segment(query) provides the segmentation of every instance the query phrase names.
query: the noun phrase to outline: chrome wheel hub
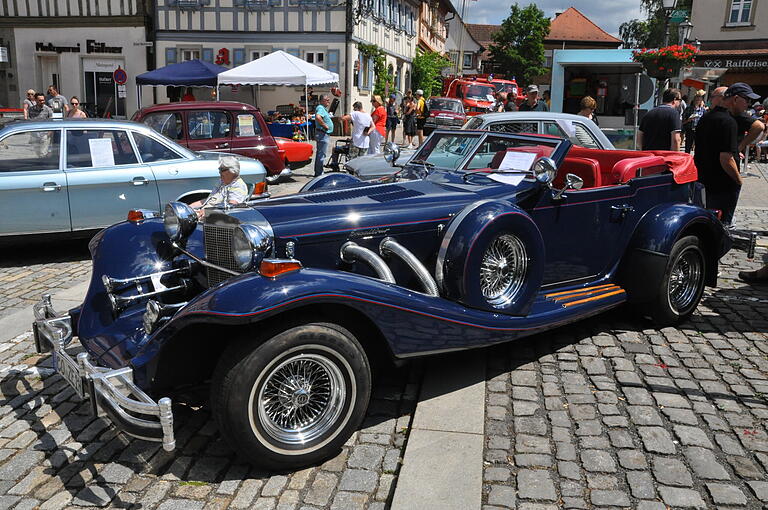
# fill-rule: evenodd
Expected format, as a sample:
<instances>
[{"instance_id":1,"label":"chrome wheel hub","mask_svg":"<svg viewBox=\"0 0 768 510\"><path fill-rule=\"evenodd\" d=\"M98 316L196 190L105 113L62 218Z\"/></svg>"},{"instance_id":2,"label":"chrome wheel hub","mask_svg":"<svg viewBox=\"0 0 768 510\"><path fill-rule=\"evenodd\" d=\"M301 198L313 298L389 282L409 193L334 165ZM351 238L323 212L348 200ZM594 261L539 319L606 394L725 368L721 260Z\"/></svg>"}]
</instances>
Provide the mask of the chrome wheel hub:
<instances>
[{"instance_id":1,"label":"chrome wheel hub","mask_svg":"<svg viewBox=\"0 0 768 510\"><path fill-rule=\"evenodd\" d=\"M703 276L703 272L702 259L695 250L690 249L682 253L670 272L668 288L668 298L670 306L678 313L684 313L693 303L696 299L697 295Z\"/></svg>"},{"instance_id":2,"label":"chrome wheel hub","mask_svg":"<svg viewBox=\"0 0 768 510\"><path fill-rule=\"evenodd\" d=\"M523 286L527 272L528 258L524 244L518 237L510 234L505 234L497 237L491 242L482 257L480 272L480 284L483 295L492 306L501 307L512 301Z\"/></svg>"},{"instance_id":3,"label":"chrome wheel hub","mask_svg":"<svg viewBox=\"0 0 768 510\"><path fill-rule=\"evenodd\" d=\"M256 404L259 418L267 434L278 441L295 445L301 445L321 436L330 430L342 411L346 393L343 375L337 365L324 356L316 354L301 354L292 357L276 366L268 373L260 390Z\"/></svg>"}]
</instances>

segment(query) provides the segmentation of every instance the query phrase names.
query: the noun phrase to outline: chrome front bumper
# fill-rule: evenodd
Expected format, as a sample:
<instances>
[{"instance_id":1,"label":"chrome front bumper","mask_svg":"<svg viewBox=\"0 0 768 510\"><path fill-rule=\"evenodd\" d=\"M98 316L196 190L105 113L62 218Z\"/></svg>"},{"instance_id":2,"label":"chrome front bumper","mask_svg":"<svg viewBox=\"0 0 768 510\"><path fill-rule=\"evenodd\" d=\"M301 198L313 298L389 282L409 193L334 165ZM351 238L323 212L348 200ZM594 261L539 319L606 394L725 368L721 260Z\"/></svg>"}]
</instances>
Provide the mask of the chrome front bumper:
<instances>
[{"instance_id":1,"label":"chrome front bumper","mask_svg":"<svg viewBox=\"0 0 768 510\"><path fill-rule=\"evenodd\" d=\"M89 398L94 416L108 416L120 430L134 437L151 441L161 442L164 450L171 451L176 447L173 426L172 402L170 398L162 398L156 403L146 393L133 383L132 369L128 367L113 369L96 366L90 363L88 353L79 353L75 361L64 349L73 339L72 318L67 314L57 314L52 305L50 295L46 295L33 307L36 320L33 324L33 332L36 349L38 353L51 352L54 370L64 378L82 399Z\"/></svg>"}]
</instances>

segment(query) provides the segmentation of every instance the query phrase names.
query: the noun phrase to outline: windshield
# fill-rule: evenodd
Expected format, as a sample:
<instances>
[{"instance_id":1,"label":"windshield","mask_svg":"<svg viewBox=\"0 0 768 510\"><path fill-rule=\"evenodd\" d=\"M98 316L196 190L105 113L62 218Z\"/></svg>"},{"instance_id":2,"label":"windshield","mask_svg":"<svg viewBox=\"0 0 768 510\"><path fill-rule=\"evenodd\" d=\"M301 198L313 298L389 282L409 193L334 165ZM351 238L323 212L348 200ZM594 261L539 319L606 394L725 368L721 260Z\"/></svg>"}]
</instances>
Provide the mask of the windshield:
<instances>
[{"instance_id":1,"label":"windshield","mask_svg":"<svg viewBox=\"0 0 768 510\"><path fill-rule=\"evenodd\" d=\"M431 99L429 102L429 110L444 111L459 113L463 113L463 108L461 103L457 101L453 101L444 99Z\"/></svg>"},{"instance_id":2,"label":"windshield","mask_svg":"<svg viewBox=\"0 0 768 510\"><path fill-rule=\"evenodd\" d=\"M542 157L551 157L562 141L556 138L511 135L495 133L477 133L463 132L445 133L435 132L415 154L408 164L417 164L448 170L466 170L509 171L528 172L535 161Z\"/></svg>"},{"instance_id":3,"label":"windshield","mask_svg":"<svg viewBox=\"0 0 768 510\"><path fill-rule=\"evenodd\" d=\"M471 130L480 129L483 123L483 119L477 116L470 117L461 128L463 130Z\"/></svg>"},{"instance_id":4,"label":"windshield","mask_svg":"<svg viewBox=\"0 0 768 510\"><path fill-rule=\"evenodd\" d=\"M494 85L497 92L503 92L509 94L517 95L517 88L514 84L508 83L500 83L496 82L492 84Z\"/></svg>"},{"instance_id":5,"label":"windshield","mask_svg":"<svg viewBox=\"0 0 768 510\"><path fill-rule=\"evenodd\" d=\"M465 85L462 87L465 98L470 99L493 102L494 98L495 90L493 86L489 85L475 84Z\"/></svg>"}]
</instances>

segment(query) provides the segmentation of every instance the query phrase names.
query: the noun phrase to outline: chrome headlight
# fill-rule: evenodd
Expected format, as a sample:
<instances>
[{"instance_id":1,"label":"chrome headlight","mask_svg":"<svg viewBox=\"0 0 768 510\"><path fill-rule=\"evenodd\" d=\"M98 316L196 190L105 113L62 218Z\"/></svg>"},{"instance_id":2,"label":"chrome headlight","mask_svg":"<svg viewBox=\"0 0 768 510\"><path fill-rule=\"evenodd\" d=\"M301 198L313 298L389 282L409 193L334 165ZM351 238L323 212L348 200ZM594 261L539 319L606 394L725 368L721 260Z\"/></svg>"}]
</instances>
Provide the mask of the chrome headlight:
<instances>
[{"instance_id":1,"label":"chrome headlight","mask_svg":"<svg viewBox=\"0 0 768 510\"><path fill-rule=\"evenodd\" d=\"M165 207L163 217L164 228L167 234L172 241L178 241L187 237L193 232L197 224L198 218L195 210L188 205L180 202L170 202Z\"/></svg>"},{"instance_id":2,"label":"chrome headlight","mask_svg":"<svg viewBox=\"0 0 768 510\"><path fill-rule=\"evenodd\" d=\"M151 299L146 303L146 310L143 316L143 323L144 329L147 334L151 334L162 312L162 308L159 302Z\"/></svg>"},{"instance_id":3,"label":"chrome headlight","mask_svg":"<svg viewBox=\"0 0 768 510\"><path fill-rule=\"evenodd\" d=\"M549 184L554 180L557 170L555 162L551 158L545 157L540 158L534 163L533 168L534 175L537 181L545 184Z\"/></svg>"},{"instance_id":4,"label":"chrome headlight","mask_svg":"<svg viewBox=\"0 0 768 510\"><path fill-rule=\"evenodd\" d=\"M271 251L273 243L272 237L263 229L255 225L243 224L235 229L232 238L232 251L233 259L241 270L245 272L252 270L256 267L267 252Z\"/></svg>"}]
</instances>

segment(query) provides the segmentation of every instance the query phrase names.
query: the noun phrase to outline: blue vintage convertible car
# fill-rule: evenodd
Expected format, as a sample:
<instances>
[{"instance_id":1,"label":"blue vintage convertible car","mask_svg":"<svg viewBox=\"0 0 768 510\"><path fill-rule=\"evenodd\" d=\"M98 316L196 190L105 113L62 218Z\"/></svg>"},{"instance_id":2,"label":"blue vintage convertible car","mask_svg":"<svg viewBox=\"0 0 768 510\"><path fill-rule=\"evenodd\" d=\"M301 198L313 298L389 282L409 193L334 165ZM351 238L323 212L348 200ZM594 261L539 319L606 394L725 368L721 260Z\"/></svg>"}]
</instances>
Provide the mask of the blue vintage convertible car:
<instances>
[{"instance_id":1,"label":"blue vintage convertible car","mask_svg":"<svg viewBox=\"0 0 768 510\"><path fill-rule=\"evenodd\" d=\"M172 399L179 388L207 384L222 436L252 463L279 470L313 463L334 455L360 423L370 399L372 361L394 360L490 345L545 331L627 303L662 326L686 319L697 307L705 285L716 285L719 259L732 244L716 212L706 208L690 155L585 149L553 136L437 130L402 170L404 179L386 184L369 184L347 174L328 174L309 182L299 194L224 209L207 209L202 220L185 203L168 203L163 214L146 211L100 232L92 241L93 277L83 305L59 316L48 298L36 305L35 337L39 352L52 350L56 369L82 395L126 433L174 447ZM74 358L64 350L76 335L86 351Z\"/></svg>"}]
</instances>

